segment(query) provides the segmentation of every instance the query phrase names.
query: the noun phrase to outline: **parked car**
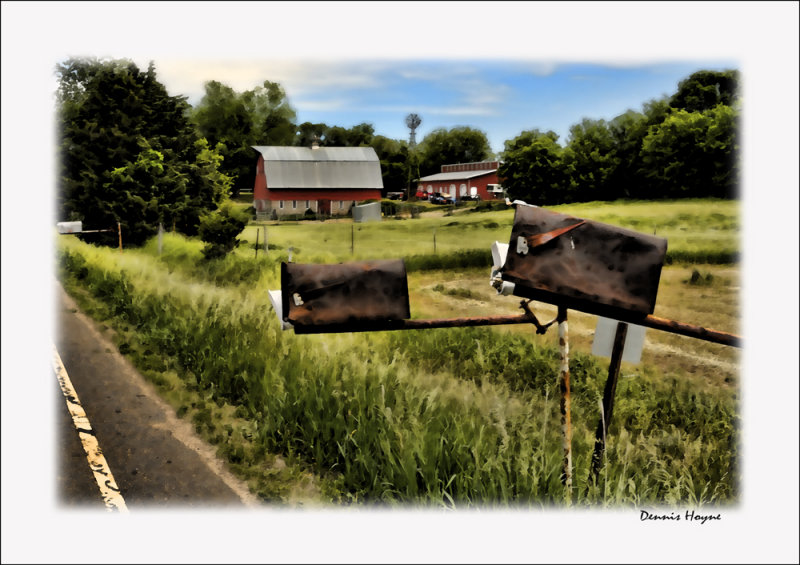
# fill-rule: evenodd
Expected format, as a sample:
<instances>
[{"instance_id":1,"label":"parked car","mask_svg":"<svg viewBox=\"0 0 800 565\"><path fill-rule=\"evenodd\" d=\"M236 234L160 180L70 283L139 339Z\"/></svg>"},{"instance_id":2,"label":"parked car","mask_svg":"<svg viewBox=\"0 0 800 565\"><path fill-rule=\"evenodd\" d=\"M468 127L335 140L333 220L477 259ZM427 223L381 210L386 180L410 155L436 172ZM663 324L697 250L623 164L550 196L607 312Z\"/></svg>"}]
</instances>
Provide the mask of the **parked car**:
<instances>
[{"instance_id":1,"label":"parked car","mask_svg":"<svg viewBox=\"0 0 800 565\"><path fill-rule=\"evenodd\" d=\"M417 191L415 197L420 200L427 200L428 198L428 193L423 191Z\"/></svg>"},{"instance_id":2,"label":"parked car","mask_svg":"<svg viewBox=\"0 0 800 565\"><path fill-rule=\"evenodd\" d=\"M432 194L430 198L430 202L434 204L446 204L450 203L450 200L444 197L441 193L436 192Z\"/></svg>"},{"instance_id":3,"label":"parked car","mask_svg":"<svg viewBox=\"0 0 800 565\"><path fill-rule=\"evenodd\" d=\"M464 201L481 201L481 198L479 194L475 194L473 195L467 195L462 197L463 202Z\"/></svg>"},{"instance_id":4,"label":"parked car","mask_svg":"<svg viewBox=\"0 0 800 565\"><path fill-rule=\"evenodd\" d=\"M404 194L403 192L388 192L387 194L387 198L391 200L400 200L403 198Z\"/></svg>"}]
</instances>

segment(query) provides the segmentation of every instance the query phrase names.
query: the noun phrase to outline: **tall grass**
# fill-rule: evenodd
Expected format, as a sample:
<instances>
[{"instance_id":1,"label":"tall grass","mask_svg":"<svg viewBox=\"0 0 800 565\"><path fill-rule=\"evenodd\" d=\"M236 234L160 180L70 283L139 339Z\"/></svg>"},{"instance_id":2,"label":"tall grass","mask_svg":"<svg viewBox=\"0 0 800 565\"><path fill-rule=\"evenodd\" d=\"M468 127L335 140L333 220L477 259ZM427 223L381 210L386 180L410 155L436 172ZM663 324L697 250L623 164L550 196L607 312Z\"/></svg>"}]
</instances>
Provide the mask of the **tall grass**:
<instances>
[{"instance_id":1,"label":"tall grass","mask_svg":"<svg viewBox=\"0 0 800 565\"><path fill-rule=\"evenodd\" d=\"M556 352L548 348L533 348L526 339L481 328L390 333L301 336L281 331L266 297L266 283L275 281L275 258L264 258L255 286L230 284L242 275L241 252L212 267L195 263L194 243L168 239L165 253L157 260L150 249L120 253L73 241L59 240L60 273L69 287L80 285L101 304L95 315L109 320L127 340L120 344L147 373L172 372L209 398L237 405L239 414L249 420L258 449L303 459L315 472L334 479L342 502L434 505L452 508L475 505L553 505L563 500L564 491L559 479L561 461L556 392ZM604 486L585 489L604 375L603 368L589 356L575 355L572 360L574 441L576 486L572 499L585 504L636 504L725 503L736 499L736 433L734 401L724 394L696 393L674 379L624 379L620 382ZM236 458L237 448L230 435L220 438L220 453Z\"/></svg>"}]
</instances>

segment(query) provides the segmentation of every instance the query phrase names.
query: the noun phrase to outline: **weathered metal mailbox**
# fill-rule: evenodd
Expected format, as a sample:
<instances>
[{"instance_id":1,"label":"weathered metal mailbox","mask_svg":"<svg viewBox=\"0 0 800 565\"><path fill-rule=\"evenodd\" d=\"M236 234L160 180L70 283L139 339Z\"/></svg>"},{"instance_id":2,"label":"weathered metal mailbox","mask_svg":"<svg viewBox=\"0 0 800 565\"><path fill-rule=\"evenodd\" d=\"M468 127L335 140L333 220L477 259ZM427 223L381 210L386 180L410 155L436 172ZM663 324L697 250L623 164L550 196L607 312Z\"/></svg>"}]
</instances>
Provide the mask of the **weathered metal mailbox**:
<instances>
[{"instance_id":1,"label":"weathered metal mailbox","mask_svg":"<svg viewBox=\"0 0 800 565\"><path fill-rule=\"evenodd\" d=\"M590 220L586 220L528 205L517 205L509 246L504 265L499 270L500 278L515 285L513 293L518 296L612 318L625 314L646 316L654 312L660 276L667 249L666 239Z\"/></svg>"},{"instance_id":2,"label":"weathered metal mailbox","mask_svg":"<svg viewBox=\"0 0 800 565\"><path fill-rule=\"evenodd\" d=\"M296 334L343 331L364 331L373 328L385 328L389 324L410 318L410 311L405 264L403 260L375 260L324 265L285 263L281 264L281 296L283 321L293 325Z\"/></svg>"}]
</instances>

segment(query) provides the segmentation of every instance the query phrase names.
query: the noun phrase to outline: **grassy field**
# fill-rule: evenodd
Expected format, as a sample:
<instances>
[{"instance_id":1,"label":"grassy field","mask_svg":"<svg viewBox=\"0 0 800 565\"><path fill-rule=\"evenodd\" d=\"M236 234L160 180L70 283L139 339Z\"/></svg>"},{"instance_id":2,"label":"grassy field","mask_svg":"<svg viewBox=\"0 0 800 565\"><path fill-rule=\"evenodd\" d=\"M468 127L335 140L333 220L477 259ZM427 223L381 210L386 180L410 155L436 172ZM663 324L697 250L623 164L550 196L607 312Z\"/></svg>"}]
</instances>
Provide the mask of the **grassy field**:
<instances>
[{"instance_id":1,"label":"grassy field","mask_svg":"<svg viewBox=\"0 0 800 565\"><path fill-rule=\"evenodd\" d=\"M265 229L269 243L282 249L294 248L294 260L300 262L335 262L356 259L400 257L434 253L445 254L463 250L484 250L487 254L494 241L508 242L514 215L513 209L475 213L473 205L446 216L443 208L428 207L419 219L386 219L382 222L352 224L350 220L330 220L322 222L253 222L242 235L242 241L254 244L259 229L259 240L263 245ZM739 217L738 202L723 200L692 200L688 201L611 203L589 203L555 206L548 209L665 237L669 242L668 253L679 263L684 256L693 262L730 263L725 257L735 254L739 248Z\"/></svg>"},{"instance_id":2,"label":"grassy field","mask_svg":"<svg viewBox=\"0 0 800 565\"><path fill-rule=\"evenodd\" d=\"M305 336L280 331L265 292L278 287L278 267L292 245L298 263L387 257L416 258L408 278L413 318L519 313L518 298L497 296L488 284L488 266L480 252L468 268L438 270L435 262L461 251L487 249L494 240L508 240L513 211L443 214L441 210L416 218L353 226L355 253L350 253L351 225L345 221L250 225L244 238L255 243L255 229L268 229L271 250L258 254L245 243L230 257L210 264L201 261L201 242L167 234L160 257L155 243L123 253L92 247L70 238L58 239L61 280L84 308L105 324L122 350L156 384L182 417L188 418L262 498L273 503L402 504L444 507L562 505L566 494L560 480L556 332L538 337L529 326ZM586 479L608 361L590 356L594 318L570 312L575 484L571 499L577 505L722 505L738 501L738 350L649 330L642 364L623 366L601 484L588 486ZM716 257L737 250L738 206L736 202L700 201L660 203L618 203L557 207L561 211L663 235L691 258ZM664 268L655 314L734 333L738 325L738 264L690 263L683 261ZM555 309L535 304L536 314L547 320ZM433 255L432 232L437 236L437 254Z\"/></svg>"}]
</instances>

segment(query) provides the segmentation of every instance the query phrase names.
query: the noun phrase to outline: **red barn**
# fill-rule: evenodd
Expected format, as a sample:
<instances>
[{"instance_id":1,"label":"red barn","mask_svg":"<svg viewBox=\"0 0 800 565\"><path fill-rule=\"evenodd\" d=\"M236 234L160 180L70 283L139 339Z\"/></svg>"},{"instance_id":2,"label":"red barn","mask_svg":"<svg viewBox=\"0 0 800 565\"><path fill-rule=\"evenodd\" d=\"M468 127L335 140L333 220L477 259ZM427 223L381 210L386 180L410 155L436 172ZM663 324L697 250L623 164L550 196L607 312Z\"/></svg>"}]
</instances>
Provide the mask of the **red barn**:
<instances>
[{"instance_id":1,"label":"red barn","mask_svg":"<svg viewBox=\"0 0 800 565\"><path fill-rule=\"evenodd\" d=\"M502 188L498 180L497 171L500 161L483 161L485 162L465 163L442 165L440 173L423 177L418 180L417 192L424 192L428 194L438 192L457 200L461 200L468 196L473 198L477 196L482 200L502 198Z\"/></svg>"},{"instance_id":2,"label":"red barn","mask_svg":"<svg viewBox=\"0 0 800 565\"><path fill-rule=\"evenodd\" d=\"M254 191L254 206L258 215L282 216L302 214L309 210L327 215L346 215L356 202L373 199L380 200L383 184L379 158L372 147L320 147L315 143L311 148L284 146L252 146L260 154L257 161Z\"/></svg>"}]
</instances>

